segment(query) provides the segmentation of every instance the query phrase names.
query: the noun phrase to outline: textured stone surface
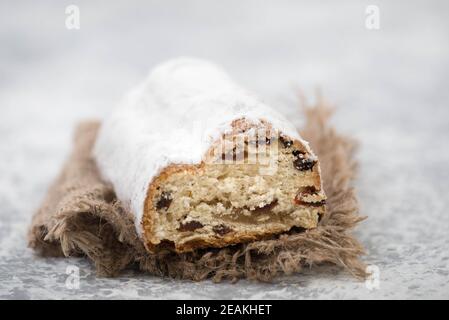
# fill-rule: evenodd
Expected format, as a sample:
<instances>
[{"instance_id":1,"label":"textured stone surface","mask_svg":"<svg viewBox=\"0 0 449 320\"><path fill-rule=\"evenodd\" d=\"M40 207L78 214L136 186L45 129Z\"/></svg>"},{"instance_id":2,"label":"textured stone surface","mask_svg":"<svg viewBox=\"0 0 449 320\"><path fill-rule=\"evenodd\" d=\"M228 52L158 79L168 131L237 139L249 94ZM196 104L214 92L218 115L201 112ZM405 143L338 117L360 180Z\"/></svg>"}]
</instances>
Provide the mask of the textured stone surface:
<instances>
[{"instance_id":1,"label":"textured stone surface","mask_svg":"<svg viewBox=\"0 0 449 320\"><path fill-rule=\"evenodd\" d=\"M314 4L297 1L275 1L262 5L257 1L196 2L188 5L181 1L153 4L142 3L132 6L123 1L117 3L72 1L81 8L81 30L65 30L64 4L52 1L28 2L2 1L0 5L0 155L0 298L159 298L382 298L449 298L449 198L449 117L447 84L449 80L448 5L446 1L430 1L412 6L403 1L377 1L381 15L380 30L371 31L364 28L366 1ZM35 257L26 246L25 233L32 214L70 149L71 129L80 118L103 116L131 86L139 81L156 62L178 55L190 55L212 59L224 65L235 78L292 116L296 114L294 88L300 87L310 98L319 85L327 98L339 107L334 121L338 128L360 140L360 174L356 183L363 213L370 217L355 232L367 248L366 262L380 269L380 287L374 290L333 268L317 268L272 284L264 284L242 281L237 284L194 283L163 279L130 273L115 279L97 279L90 264L84 259L48 259ZM66 286L67 266L80 267L80 289L70 289Z\"/></svg>"}]
</instances>

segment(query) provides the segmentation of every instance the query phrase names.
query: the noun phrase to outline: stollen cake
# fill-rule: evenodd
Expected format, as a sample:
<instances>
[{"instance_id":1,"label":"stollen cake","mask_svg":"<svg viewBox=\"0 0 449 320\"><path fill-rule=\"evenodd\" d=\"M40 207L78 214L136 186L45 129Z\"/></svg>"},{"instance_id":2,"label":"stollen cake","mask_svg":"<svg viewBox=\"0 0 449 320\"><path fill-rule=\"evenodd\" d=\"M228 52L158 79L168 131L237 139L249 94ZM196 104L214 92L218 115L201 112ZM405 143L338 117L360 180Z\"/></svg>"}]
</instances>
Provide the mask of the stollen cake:
<instances>
[{"instance_id":1,"label":"stollen cake","mask_svg":"<svg viewBox=\"0 0 449 320\"><path fill-rule=\"evenodd\" d=\"M136 229L148 251L155 252L163 248L183 252L206 247L219 247L266 238L292 230L305 230L315 228L325 211L325 196L321 182L319 160L291 123L279 113L239 86L219 66L207 61L180 57L157 66L143 83L130 92L102 124L94 149L94 156L103 179L111 184L123 206L135 216Z\"/></svg>"}]
</instances>

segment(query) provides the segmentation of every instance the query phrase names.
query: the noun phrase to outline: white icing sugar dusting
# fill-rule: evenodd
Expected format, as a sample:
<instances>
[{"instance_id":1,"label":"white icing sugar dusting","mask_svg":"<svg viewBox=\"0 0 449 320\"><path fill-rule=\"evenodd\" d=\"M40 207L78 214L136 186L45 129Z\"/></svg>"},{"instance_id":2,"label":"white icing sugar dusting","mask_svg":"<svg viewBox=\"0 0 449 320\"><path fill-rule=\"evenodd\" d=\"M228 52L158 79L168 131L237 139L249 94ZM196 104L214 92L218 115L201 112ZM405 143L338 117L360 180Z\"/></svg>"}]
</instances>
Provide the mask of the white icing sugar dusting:
<instances>
[{"instance_id":1,"label":"white icing sugar dusting","mask_svg":"<svg viewBox=\"0 0 449 320\"><path fill-rule=\"evenodd\" d=\"M139 234L142 232L140 222L142 217L147 190L153 178L169 164L199 164L212 142L231 129L232 120L244 118L257 125L263 120L272 124L273 128L295 139L301 140L307 147L307 143L301 139L293 124L275 110L265 104L255 96L235 84L221 68L211 62L188 58L180 58L163 63L156 67L145 81L130 93L111 115L103 122L94 150L94 154L103 178L113 184L118 197L136 217L136 227Z\"/></svg>"}]
</instances>

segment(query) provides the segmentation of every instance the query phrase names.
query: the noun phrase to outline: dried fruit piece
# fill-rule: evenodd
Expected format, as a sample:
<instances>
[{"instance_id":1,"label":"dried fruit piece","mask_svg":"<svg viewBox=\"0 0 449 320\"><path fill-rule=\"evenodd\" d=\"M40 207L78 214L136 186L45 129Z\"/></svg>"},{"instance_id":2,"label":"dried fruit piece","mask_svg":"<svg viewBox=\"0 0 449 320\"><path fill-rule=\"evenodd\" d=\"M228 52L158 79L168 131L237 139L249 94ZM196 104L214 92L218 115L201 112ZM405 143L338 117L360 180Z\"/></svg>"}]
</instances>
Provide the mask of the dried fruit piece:
<instances>
[{"instance_id":1,"label":"dried fruit piece","mask_svg":"<svg viewBox=\"0 0 449 320\"><path fill-rule=\"evenodd\" d=\"M175 249L175 245L173 241L167 240L162 240L160 244L159 243L159 248L162 249L167 249L171 250Z\"/></svg>"},{"instance_id":2,"label":"dried fruit piece","mask_svg":"<svg viewBox=\"0 0 449 320\"><path fill-rule=\"evenodd\" d=\"M293 145L293 141L287 139L282 136L281 135L280 140L281 142L285 148L288 148L292 146Z\"/></svg>"},{"instance_id":3,"label":"dried fruit piece","mask_svg":"<svg viewBox=\"0 0 449 320\"><path fill-rule=\"evenodd\" d=\"M318 191L315 186L306 186L301 188L301 192L299 194L300 197L303 197L308 195L312 195L316 193Z\"/></svg>"},{"instance_id":4,"label":"dried fruit piece","mask_svg":"<svg viewBox=\"0 0 449 320\"><path fill-rule=\"evenodd\" d=\"M167 210L169 207L172 201L172 197L170 192L167 192L165 191L161 193L161 196L156 205L157 210L161 210L162 209Z\"/></svg>"},{"instance_id":5,"label":"dried fruit piece","mask_svg":"<svg viewBox=\"0 0 449 320\"><path fill-rule=\"evenodd\" d=\"M302 200L301 200L296 197L295 199L295 203L299 205L314 207L318 207L322 206L326 204L326 200L322 200L317 202L306 202Z\"/></svg>"},{"instance_id":6,"label":"dried fruit piece","mask_svg":"<svg viewBox=\"0 0 449 320\"><path fill-rule=\"evenodd\" d=\"M266 143L268 145L272 144L271 143L271 139L270 138L266 138L265 144Z\"/></svg>"},{"instance_id":7,"label":"dried fruit piece","mask_svg":"<svg viewBox=\"0 0 449 320\"><path fill-rule=\"evenodd\" d=\"M258 214L267 213L269 212L277 205L278 201L277 199L276 199L272 201L272 202L265 205L261 207L257 207L251 212Z\"/></svg>"},{"instance_id":8,"label":"dried fruit piece","mask_svg":"<svg viewBox=\"0 0 449 320\"><path fill-rule=\"evenodd\" d=\"M304 158L305 152L298 150L293 150L292 153L295 157Z\"/></svg>"},{"instance_id":9,"label":"dried fruit piece","mask_svg":"<svg viewBox=\"0 0 449 320\"><path fill-rule=\"evenodd\" d=\"M312 170L314 166L316 163L316 161L309 159L305 159L301 157L296 158L293 163L294 166L297 170L302 171Z\"/></svg>"},{"instance_id":10,"label":"dried fruit piece","mask_svg":"<svg viewBox=\"0 0 449 320\"><path fill-rule=\"evenodd\" d=\"M222 236L233 231L233 229L223 224L221 224L213 227L213 231L217 234L221 236Z\"/></svg>"},{"instance_id":11,"label":"dried fruit piece","mask_svg":"<svg viewBox=\"0 0 449 320\"><path fill-rule=\"evenodd\" d=\"M179 228L177 229L180 231L193 231L195 230L203 227L203 224L197 221L192 220L192 221L187 222L185 223L181 223Z\"/></svg>"},{"instance_id":12,"label":"dried fruit piece","mask_svg":"<svg viewBox=\"0 0 449 320\"><path fill-rule=\"evenodd\" d=\"M307 201L304 199L310 196L314 196L318 195L318 191L315 186L306 186L301 188L299 193L296 195L295 200L294 198L296 204L301 205L310 206L314 206L316 207L321 206L325 204L325 200L318 201L312 202L314 201Z\"/></svg>"}]
</instances>

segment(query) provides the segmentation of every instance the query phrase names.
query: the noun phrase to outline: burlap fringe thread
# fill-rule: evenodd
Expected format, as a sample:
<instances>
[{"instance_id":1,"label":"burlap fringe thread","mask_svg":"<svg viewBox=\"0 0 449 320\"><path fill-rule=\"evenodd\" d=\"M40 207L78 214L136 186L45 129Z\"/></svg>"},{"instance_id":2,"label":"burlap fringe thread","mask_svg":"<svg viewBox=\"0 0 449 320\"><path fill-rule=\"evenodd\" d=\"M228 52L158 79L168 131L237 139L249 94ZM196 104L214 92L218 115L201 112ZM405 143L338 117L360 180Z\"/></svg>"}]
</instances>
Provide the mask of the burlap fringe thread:
<instances>
[{"instance_id":1,"label":"burlap fringe thread","mask_svg":"<svg viewBox=\"0 0 449 320\"><path fill-rule=\"evenodd\" d=\"M324 104L311 108L305 108L306 122L302 134L320 158L325 191L328 197L328 212L316 229L298 233L285 234L271 239L217 249L205 249L179 255L167 250L153 255L146 252L135 231L133 217L124 210L116 199L112 187L101 180L91 153L99 125L98 121L80 123L75 133L74 150L59 176L50 189L41 207L33 218L29 233L29 246L43 256L65 256L84 255L93 261L99 276L116 276L124 269L133 266L154 275L199 281L209 278L217 282L226 279L233 281L244 278L268 281L279 275L289 275L300 271L305 266L329 263L343 267L356 277L363 278L365 274L365 265L358 259L365 251L349 231L363 219L357 214L358 204L351 184L356 170L356 163L353 158L355 144L352 140L337 133L328 122L333 110Z\"/></svg>"}]
</instances>

